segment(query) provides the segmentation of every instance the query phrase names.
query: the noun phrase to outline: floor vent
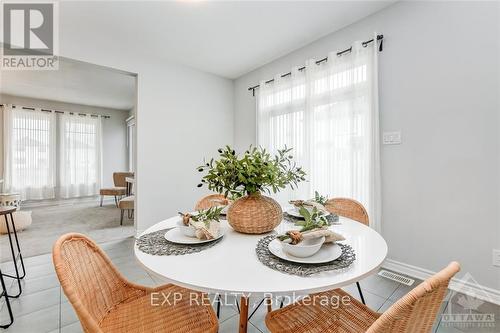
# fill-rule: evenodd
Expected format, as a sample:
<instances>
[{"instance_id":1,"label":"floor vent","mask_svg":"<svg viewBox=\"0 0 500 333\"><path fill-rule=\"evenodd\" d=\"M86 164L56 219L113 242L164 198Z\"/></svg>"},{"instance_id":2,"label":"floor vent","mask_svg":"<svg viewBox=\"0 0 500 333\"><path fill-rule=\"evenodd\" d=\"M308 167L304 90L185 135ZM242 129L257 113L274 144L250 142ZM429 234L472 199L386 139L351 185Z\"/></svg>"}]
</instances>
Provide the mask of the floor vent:
<instances>
[{"instance_id":1,"label":"floor vent","mask_svg":"<svg viewBox=\"0 0 500 333\"><path fill-rule=\"evenodd\" d=\"M379 270L378 275L397 282L404 284L408 286L412 286L414 283L416 281L405 276L401 275L385 270Z\"/></svg>"}]
</instances>

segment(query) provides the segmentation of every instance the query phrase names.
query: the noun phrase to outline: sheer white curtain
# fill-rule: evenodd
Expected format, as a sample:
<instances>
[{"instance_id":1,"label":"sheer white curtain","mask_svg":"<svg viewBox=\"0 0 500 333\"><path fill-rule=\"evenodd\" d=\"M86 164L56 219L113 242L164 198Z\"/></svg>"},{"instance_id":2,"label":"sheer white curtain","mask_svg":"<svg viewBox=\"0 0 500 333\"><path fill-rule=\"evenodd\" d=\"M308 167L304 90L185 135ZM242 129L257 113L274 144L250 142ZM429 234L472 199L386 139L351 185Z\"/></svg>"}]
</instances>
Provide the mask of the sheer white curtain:
<instances>
[{"instance_id":1,"label":"sheer white curtain","mask_svg":"<svg viewBox=\"0 0 500 333\"><path fill-rule=\"evenodd\" d=\"M22 200L50 199L55 197L56 177L56 161L56 121L54 113L43 112L39 109L31 110L25 110L19 107L15 108L11 105L3 106L4 128L4 191L20 193Z\"/></svg>"},{"instance_id":2,"label":"sheer white curtain","mask_svg":"<svg viewBox=\"0 0 500 333\"><path fill-rule=\"evenodd\" d=\"M59 169L60 177L60 197L66 198L97 195L101 184L102 163L102 151L101 147L102 129L100 117L80 116L65 114L60 115L59 143L60 165Z\"/></svg>"},{"instance_id":3,"label":"sheer white curtain","mask_svg":"<svg viewBox=\"0 0 500 333\"><path fill-rule=\"evenodd\" d=\"M258 93L257 110L257 132L258 144L274 152L286 145L294 149L293 154L307 172L309 182L305 183L296 191L281 194L277 199L282 201L292 198L312 197L314 190L330 197L344 197L356 199L364 205L369 213L370 225L380 231L380 177L377 54L376 42L363 47L362 42L355 42L351 52L338 56L335 51L328 55L328 61L317 65L314 59L307 61L305 70L292 69L292 74L284 78L276 77L274 82L267 84L261 81Z\"/></svg>"}]
</instances>

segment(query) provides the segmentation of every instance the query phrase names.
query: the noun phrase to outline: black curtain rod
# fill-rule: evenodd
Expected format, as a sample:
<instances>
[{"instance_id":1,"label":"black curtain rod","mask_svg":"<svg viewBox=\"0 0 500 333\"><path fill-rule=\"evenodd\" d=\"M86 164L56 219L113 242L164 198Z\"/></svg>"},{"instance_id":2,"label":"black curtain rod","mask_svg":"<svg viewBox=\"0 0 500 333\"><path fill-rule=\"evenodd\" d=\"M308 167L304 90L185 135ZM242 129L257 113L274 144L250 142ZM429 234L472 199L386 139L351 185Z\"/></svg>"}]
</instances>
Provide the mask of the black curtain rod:
<instances>
[{"instance_id":1,"label":"black curtain rod","mask_svg":"<svg viewBox=\"0 0 500 333\"><path fill-rule=\"evenodd\" d=\"M43 112L52 112L62 114L67 113L71 115L87 116L88 115L92 117L101 117L105 119L109 119L112 117L108 115L89 114L83 113L66 112L57 110L43 109L39 109ZM28 110L35 111L35 108L31 107L20 107L24 110ZM0 107L6 106L4 104L0 104ZM19 107L20 106L13 105L13 108Z\"/></svg>"},{"instance_id":2,"label":"black curtain rod","mask_svg":"<svg viewBox=\"0 0 500 333\"><path fill-rule=\"evenodd\" d=\"M382 35L377 35L376 40L380 41L379 48L380 53L383 49L383 40L384 36ZM337 53L337 56L342 56L343 54L348 53L352 51L352 46L349 48L344 50ZM249 91L252 91L253 96L255 96L255 89L259 88L260 84L248 88ZM375 39L372 39L362 42L362 46L365 47L369 44L375 41L373 40ZM328 60L328 57L326 57L315 62L318 65ZM293 73L290 72L283 74L282 73L281 77L285 77L290 75ZM268 83L274 82L274 78L269 80L265 81L266 85ZM297 69L301 71L305 69L306 67L304 66Z\"/></svg>"}]
</instances>

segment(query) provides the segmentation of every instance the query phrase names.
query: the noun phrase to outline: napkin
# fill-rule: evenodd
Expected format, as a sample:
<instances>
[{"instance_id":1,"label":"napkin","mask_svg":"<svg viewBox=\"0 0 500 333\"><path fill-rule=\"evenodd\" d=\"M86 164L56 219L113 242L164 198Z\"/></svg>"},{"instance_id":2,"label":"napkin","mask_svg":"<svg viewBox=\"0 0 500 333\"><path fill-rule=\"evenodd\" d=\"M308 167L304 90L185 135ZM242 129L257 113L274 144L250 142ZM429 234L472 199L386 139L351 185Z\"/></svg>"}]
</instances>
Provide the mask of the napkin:
<instances>
[{"instance_id":1,"label":"napkin","mask_svg":"<svg viewBox=\"0 0 500 333\"><path fill-rule=\"evenodd\" d=\"M298 208L303 207L313 209L311 208L315 207L320 211L325 213L328 212L326 208L326 207L321 204L311 200L292 200L288 202Z\"/></svg>"},{"instance_id":2,"label":"napkin","mask_svg":"<svg viewBox=\"0 0 500 333\"><path fill-rule=\"evenodd\" d=\"M190 225L194 227L196 230L195 234L198 239L207 239L207 240L216 238L219 236L220 228L220 222L217 221L199 222L191 220Z\"/></svg>"},{"instance_id":3,"label":"napkin","mask_svg":"<svg viewBox=\"0 0 500 333\"><path fill-rule=\"evenodd\" d=\"M334 232L326 227L321 228L317 228L312 230L302 232L295 230L288 231L286 234L289 238L284 239L283 242L291 243L292 244L296 244L300 243L303 239L313 239L323 237L325 237L325 243L334 243L338 241L342 241L346 239L340 234Z\"/></svg>"}]
</instances>

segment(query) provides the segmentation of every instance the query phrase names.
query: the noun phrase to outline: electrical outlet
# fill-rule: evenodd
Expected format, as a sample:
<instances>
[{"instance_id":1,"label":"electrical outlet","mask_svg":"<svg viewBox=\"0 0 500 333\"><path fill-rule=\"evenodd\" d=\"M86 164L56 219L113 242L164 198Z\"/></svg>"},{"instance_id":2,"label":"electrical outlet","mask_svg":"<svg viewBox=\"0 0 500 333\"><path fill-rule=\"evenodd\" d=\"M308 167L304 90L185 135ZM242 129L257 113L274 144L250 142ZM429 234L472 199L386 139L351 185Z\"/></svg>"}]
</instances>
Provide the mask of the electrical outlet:
<instances>
[{"instance_id":1,"label":"electrical outlet","mask_svg":"<svg viewBox=\"0 0 500 333\"><path fill-rule=\"evenodd\" d=\"M384 145L394 145L401 144L401 132L399 131L396 131L392 132L383 132L382 140Z\"/></svg>"},{"instance_id":2,"label":"electrical outlet","mask_svg":"<svg viewBox=\"0 0 500 333\"><path fill-rule=\"evenodd\" d=\"M493 264L495 266L500 267L500 250L498 249L493 249L492 265Z\"/></svg>"}]
</instances>

